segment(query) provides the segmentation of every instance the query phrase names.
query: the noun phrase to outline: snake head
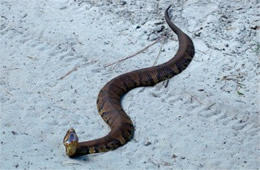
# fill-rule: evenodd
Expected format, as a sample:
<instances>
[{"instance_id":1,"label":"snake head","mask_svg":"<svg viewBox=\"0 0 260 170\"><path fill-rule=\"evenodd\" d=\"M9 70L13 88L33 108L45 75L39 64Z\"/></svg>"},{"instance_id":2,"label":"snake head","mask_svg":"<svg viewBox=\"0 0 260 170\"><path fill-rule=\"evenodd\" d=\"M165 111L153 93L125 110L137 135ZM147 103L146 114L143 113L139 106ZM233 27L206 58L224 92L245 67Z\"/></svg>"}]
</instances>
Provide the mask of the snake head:
<instances>
[{"instance_id":1,"label":"snake head","mask_svg":"<svg viewBox=\"0 0 260 170\"><path fill-rule=\"evenodd\" d=\"M75 154L78 142L78 137L74 129L72 128L70 128L67 132L64 138L63 143L65 147L66 151L66 154L69 156L73 156Z\"/></svg>"}]
</instances>

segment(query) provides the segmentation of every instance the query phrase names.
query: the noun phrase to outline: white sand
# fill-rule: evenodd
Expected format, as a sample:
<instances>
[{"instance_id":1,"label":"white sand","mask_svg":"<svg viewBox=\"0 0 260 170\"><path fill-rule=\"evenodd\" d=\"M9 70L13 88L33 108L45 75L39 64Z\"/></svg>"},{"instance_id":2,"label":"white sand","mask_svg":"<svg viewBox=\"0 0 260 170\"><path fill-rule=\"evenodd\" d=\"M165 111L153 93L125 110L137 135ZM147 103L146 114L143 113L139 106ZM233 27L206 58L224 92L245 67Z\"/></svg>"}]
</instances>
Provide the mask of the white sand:
<instances>
[{"instance_id":1,"label":"white sand","mask_svg":"<svg viewBox=\"0 0 260 170\"><path fill-rule=\"evenodd\" d=\"M36 0L0 0L0 53L1 61L0 68L1 138L0 169L94 169L251 169L260 168L259 159L259 126L259 95L260 15L260 4L258 0L227 1L223 0L212 1L204 0L169 1L131 0L110 2L103 0L96 2L92 0ZM150 88L139 88L131 91L123 98L123 106L134 122L136 129L134 139L124 146L112 152L84 156L78 159L69 159L65 154L62 140L68 128L74 127L78 133L80 140L88 140L103 136L110 130L98 114L96 107L96 97L103 85L112 78L125 72L153 65L161 46L162 50L158 63L164 63L176 53L178 43L175 36L164 21L164 11L171 3L173 6L171 12L173 21L193 39L196 49L196 55L188 69L170 80L167 89L162 83ZM147 50L131 59L113 66L105 68L104 66L131 55L148 45L165 32L170 36L164 45L158 43ZM162 25L166 28L160 33Z\"/></svg>"}]
</instances>

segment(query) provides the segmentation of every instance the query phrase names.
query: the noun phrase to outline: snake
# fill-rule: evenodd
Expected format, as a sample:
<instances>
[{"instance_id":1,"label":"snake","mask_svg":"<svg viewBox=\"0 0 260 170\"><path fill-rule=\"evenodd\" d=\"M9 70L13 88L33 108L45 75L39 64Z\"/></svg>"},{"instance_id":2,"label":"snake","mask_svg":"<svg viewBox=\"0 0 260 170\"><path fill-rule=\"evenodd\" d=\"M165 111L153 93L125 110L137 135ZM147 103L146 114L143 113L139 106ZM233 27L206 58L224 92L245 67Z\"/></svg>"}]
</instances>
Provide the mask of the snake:
<instances>
[{"instance_id":1,"label":"snake","mask_svg":"<svg viewBox=\"0 0 260 170\"><path fill-rule=\"evenodd\" d=\"M165 19L168 25L171 29L178 37L179 45L177 52L171 59L164 63L155 66L144 68L119 75L108 82L104 86L100 91L97 98L97 108L100 115L109 126L111 130L108 134L103 137L89 141L79 142L75 129L71 128L67 131L63 141L66 153L70 158L90 154L110 151L124 145L133 138L135 128L132 121L122 107L121 100L124 95L132 89L139 87L144 87L151 86L168 79L180 73L187 68L187 67L191 62L195 53L195 49L191 38L186 34L171 21L168 10L170 9L171 5L165 10Z\"/></svg>"}]
</instances>

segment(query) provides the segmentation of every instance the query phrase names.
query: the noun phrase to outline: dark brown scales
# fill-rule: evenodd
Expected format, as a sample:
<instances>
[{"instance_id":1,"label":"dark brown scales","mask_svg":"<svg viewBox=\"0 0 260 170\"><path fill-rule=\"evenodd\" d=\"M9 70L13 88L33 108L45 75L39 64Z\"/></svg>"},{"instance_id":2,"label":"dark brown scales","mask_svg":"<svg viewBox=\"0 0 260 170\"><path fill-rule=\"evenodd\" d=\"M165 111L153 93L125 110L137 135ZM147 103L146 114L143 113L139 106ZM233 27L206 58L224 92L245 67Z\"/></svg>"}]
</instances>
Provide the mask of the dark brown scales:
<instances>
[{"instance_id":1,"label":"dark brown scales","mask_svg":"<svg viewBox=\"0 0 260 170\"><path fill-rule=\"evenodd\" d=\"M134 132L134 127L132 122L128 115L124 111L121 105L120 98L126 93L130 90L137 87L144 86L152 86L159 82L170 78L180 73L188 66L192 59L194 55L194 46L192 40L176 26L171 22L168 14L169 6L165 12L165 18L167 23L172 30L177 34L179 41L179 48L175 56L167 62L163 64L153 67L146 68L126 73L115 78L110 81L103 87L99 93L97 102L97 106L99 113L107 124L109 125L111 129L110 133L105 136L101 138L90 141L82 142L78 144L76 152L73 156L77 156L82 155L93 153L104 152L115 149L123 145L129 141L132 137Z\"/></svg>"}]
</instances>

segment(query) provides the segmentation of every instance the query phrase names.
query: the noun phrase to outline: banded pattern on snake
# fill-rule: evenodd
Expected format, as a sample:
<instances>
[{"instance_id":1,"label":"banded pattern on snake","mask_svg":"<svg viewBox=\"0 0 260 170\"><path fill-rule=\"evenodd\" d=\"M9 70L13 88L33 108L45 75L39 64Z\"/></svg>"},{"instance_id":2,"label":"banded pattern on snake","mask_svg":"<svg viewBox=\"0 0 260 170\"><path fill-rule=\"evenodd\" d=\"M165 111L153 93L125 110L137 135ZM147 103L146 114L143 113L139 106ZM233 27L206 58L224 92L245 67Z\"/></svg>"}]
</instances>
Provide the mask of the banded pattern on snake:
<instances>
[{"instance_id":1,"label":"banded pattern on snake","mask_svg":"<svg viewBox=\"0 0 260 170\"><path fill-rule=\"evenodd\" d=\"M137 87L146 86L152 86L159 82L163 81L172 77L182 72L190 63L195 53L193 43L191 39L175 25L171 21L168 14L168 11L171 6L169 6L165 12L165 19L170 28L177 34L179 42L179 48L177 52L174 57L167 62L160 65L137 70L127 73L118 76L110 81L103 87L99 93L97 100L97 105L98 111L101 116L106 123L110 126L111 130L106 136L94 140L82 142L78 142L78 138L76 133L73 128L69 129L66 134L63 142L65 146L66 150L66 154L71 157L94 153L105 152L115 149L125 144L133 137L134 131L134 127L132 122L128 115L126 114L121 105L121 100L122 96L132 89Z\"/></svg>"}]
</instances>

